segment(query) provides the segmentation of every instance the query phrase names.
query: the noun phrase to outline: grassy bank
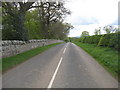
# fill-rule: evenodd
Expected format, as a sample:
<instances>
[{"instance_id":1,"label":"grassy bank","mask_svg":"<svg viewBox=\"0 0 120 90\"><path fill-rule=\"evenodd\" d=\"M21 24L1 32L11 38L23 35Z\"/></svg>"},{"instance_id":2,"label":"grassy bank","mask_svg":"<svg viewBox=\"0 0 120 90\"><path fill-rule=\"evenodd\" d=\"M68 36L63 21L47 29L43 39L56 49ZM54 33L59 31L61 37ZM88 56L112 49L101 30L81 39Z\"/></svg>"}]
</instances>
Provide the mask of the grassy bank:
<instances>
[{"instance_id":1,"label":"grassy bank","mask_svg":"<svg viewBox=\"0 0 120 90\"><path fill-rule=\"evenodd\" d=\"M92 44L87 44L78 42L74 42L74 43L82 48L87 52L99 62L103 67L115 77L117 78L118 74L118 51L115 50L110 48L104 47L97 47L96 45Z\"/></svg>"},{"instance_id":2,"label":"grassy bank","mask_svg":"<svg viewBox=\"0 0 120 90\"><path fill-rule=\"evenodd\" d=\"M5 58L2 59L2 72L4 72L13 67L27 60L32 57L37 55L50 48L59 44L62 44L60 43L53 43L55 44L51 44L43 47L39 47L25 52L23 53L17 54L17 55Z\"/></svg>"}]
</instances>

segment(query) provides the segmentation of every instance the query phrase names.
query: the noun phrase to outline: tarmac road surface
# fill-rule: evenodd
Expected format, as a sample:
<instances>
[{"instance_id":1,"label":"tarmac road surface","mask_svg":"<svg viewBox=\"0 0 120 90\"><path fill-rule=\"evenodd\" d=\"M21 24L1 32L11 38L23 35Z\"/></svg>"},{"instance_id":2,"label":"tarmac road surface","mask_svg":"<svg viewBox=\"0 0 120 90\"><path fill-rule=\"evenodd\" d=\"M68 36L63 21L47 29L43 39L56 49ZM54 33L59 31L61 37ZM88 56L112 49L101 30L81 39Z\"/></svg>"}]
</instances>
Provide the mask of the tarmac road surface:
<instances>
[{"instance_id":1,"label":"tarmac road surface","mask_svg":"<svg viewBox=\"0 0 120 90\"><path fill-rule=\"evenodd\" d=\"M92 57L79 47L72 43L64 43L53 47L46 51L28 60L14 68L10 70L3 74L2 78L3 88L118 88L118 84L117 80L112 77L104 68L95 61Z\"/></svg>"}]
</instances>

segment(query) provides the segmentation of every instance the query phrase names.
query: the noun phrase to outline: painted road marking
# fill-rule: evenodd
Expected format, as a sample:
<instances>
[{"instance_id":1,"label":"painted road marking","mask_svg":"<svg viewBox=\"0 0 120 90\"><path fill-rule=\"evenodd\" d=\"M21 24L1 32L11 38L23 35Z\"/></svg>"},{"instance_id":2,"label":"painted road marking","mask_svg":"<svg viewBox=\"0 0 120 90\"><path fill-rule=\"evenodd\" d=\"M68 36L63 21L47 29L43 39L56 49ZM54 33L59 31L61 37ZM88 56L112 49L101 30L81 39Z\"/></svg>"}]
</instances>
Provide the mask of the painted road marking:
<instances>
[{"instance_id":1,"label":"painted road marking","mask_svg":"<svg viewBox=\"0 0 120 90\"><path fill-rule=\"evenodd\" d=\"M67 43L66 47L66 49L68 45Z\"/></svg>"},{"instance_id":2,"label":"painted road marking","mask_svg":"<svg viewBox=\"0 0 120 90\"><path fill-rule=\"evenodd\" d=\"M66 49L66 47L63 52L63 55L65 53Z\"/></svg>"},{"instance_id":3,"label":"painted road marking","mask_svg":"<svg viewBox=\"0 0 120 90\"><path fill-rule=\"evenodd\" d=\"M59 68L63 59L63 57L61 57L61 58L55 71L50 82L48 86L48 89L51 88L55 78L57 74Z\"/></svg>"}]
</instances>

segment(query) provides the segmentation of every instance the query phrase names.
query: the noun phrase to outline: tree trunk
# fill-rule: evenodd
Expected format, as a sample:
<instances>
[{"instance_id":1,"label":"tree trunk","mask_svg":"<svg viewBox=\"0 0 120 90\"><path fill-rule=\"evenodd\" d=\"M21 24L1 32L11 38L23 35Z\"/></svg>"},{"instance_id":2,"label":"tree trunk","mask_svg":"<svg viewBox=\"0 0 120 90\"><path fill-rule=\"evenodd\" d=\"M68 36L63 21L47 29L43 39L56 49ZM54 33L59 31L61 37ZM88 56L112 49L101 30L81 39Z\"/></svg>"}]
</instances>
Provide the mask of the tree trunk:
<instances>
[{"instance_id":1,"label":"tree trunk","mask_svg":"<svg viewBox=\"0 0 120 90\"><path fill-rule=\"evenodd\" d=\"M27 41L28 39L28 34L27 30L26 30L24 25L25 17L25 13L20 11L17 15L16 13L16 16L12 17L15 19L13 19L15 24L13 24L14 26L15 31L16 30L15 38L16 40L20 40Z\"/></svg>"},{"instance_id":2,"label":"tree trunk","mask_svg":"<svg viewBox=\"0 0 120 90\"><path fill-rule=\"evenodd\" d=\"M20 12L19 16L18 14L19 22L19 26L18 30L20 30L21 38L21 39L26 41L27 40L29 39L28 34L27 28L26 30L25 27L24 23L25 19L25 13L24 12Z\"/></svg>"}]
</instances>

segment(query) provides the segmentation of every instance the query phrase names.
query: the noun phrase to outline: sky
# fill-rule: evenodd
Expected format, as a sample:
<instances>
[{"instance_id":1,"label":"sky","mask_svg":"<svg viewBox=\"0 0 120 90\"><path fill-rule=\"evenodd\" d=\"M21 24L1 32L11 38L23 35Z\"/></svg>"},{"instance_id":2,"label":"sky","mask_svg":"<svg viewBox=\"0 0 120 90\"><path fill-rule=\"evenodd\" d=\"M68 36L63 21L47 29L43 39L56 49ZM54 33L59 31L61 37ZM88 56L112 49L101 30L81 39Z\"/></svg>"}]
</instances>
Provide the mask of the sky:
<instances>
[{"instance_id":1,"label":"sky","mask_svg":"<svg viewBox=\"0 0 120 90\"><path fill-rule=\"evenodd\" d=\"M100 27L102 27L102 28L107 25L112 25L116 27L118 26L118 3L120 0L67 0L65 6L65 7L71 11L71 15L67 16L65 20L65 22L71 23L74 27L70 32L68 36L71 37L79 37L81 35L82 31L88 31L90 35L94 35L94 31ZM101 32L103 34L105 33L102 29Z\"/></svg>"}]
</instances>

